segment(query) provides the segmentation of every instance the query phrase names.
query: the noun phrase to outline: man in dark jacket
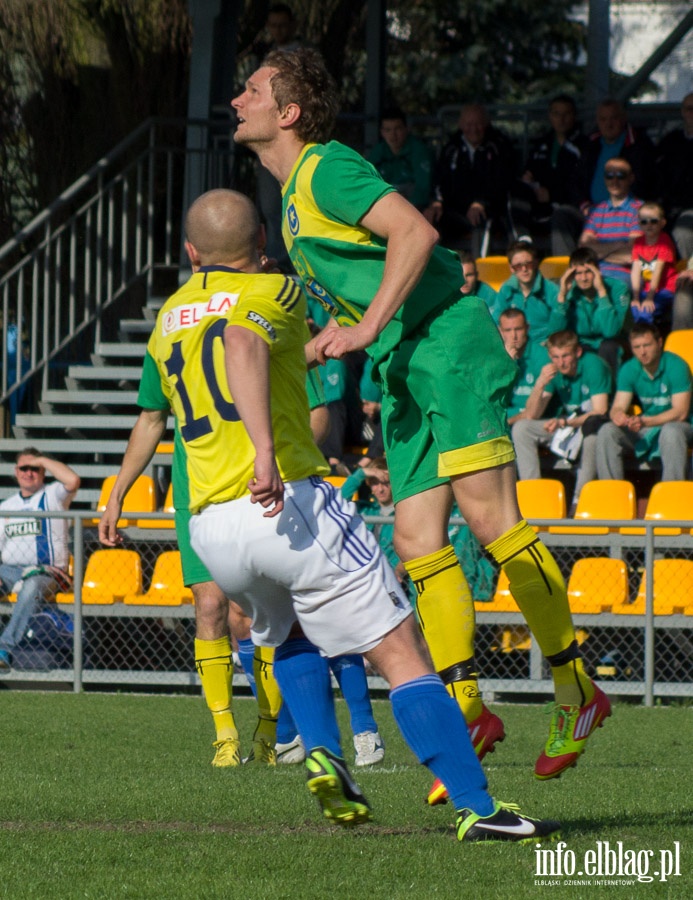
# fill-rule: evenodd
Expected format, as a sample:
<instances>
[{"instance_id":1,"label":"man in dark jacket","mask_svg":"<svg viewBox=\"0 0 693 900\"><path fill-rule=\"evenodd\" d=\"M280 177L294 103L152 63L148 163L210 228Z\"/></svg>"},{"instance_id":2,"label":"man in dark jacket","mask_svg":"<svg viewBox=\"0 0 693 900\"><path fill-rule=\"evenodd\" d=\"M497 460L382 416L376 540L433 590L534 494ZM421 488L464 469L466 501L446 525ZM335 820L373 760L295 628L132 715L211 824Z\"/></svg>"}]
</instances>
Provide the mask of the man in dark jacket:
<instances>
[{"instance_id":1,"label":"man in dark jacket","mask_svg":"<svg viewBox=\"0 0 693 900\"><path fill-rule=\"evenodd\" d=\"M658 195L664 205L674 241L681 258L688 259L693 255L693 92L683 98L681 109L684 127L675 129L664 136L657 147L656 160L656 171L658 182Z\"/></svg>"}]
</instances>

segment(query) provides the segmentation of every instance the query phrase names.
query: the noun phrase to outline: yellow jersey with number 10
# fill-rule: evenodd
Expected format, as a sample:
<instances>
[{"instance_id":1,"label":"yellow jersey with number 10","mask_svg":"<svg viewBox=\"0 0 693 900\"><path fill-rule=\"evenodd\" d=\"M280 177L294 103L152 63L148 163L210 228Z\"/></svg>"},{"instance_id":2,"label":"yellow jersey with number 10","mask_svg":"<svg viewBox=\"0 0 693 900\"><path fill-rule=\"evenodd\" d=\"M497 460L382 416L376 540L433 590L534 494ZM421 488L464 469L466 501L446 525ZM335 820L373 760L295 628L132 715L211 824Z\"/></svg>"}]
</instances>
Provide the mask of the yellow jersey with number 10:
<instances>
[{"instance_id":1,"label":"yellow jersey with number 10","mask_svg":"<svg viewBox=\"0 0 693 900\"><path fill-rule=\"evenodd\" d=\"M270 395L277 464L283 481L293 481L330 471L312 439L306 390L305 337L305 300L296 282L281 275L245 274L226 267L212 266L204 267L164 303L147 348L158 369L163 390L178 421L186 452L191 510L194 514L206 505L237 499L249 493L248 484L254 474L255 449L236 410L226 377L223 335L228 324L248 328L263 339L270 349Z\"/></svg>"}]
</instances>

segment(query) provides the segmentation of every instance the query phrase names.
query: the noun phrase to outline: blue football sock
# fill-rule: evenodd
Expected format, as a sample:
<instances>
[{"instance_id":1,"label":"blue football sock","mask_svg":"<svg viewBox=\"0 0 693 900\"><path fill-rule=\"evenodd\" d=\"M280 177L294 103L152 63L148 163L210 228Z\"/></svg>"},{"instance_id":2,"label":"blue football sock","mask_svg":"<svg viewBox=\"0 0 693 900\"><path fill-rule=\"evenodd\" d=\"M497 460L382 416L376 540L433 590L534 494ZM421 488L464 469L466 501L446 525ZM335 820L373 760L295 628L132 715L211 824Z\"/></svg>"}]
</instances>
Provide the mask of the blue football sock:
<instances>
[{"instance_id":1,"label":"blue football sock","mask_svg":"<svg viewBox=\"0 0 693 900\"><path fill-rule=\"evenodd\" d=\"M483 770L474 752L465 721L458 705L448 694L438 675L425 675L401 685L391 691L390 696L394 717L407 743L421 763L425 764L444 784L456 809L468 808L482 816L490 815L495 808L493 800L487 792L487 785Z\"/></svg>"},{"instance_id":2,"label":"blue football sock","mask_svg":"<svg viewBox=\"0 0 693 900\"><path fill-rule=\"evenodd\" d=\"M329 658L329 664L334 674L349 710L352 731L355 735L367 732L374 732L378 730L373 714L363 658L358 653Z\"/></svg>"},{"instance_id":3,"label":"blue football sock","mask_svg":"<svg viewBox=\"0 0 693 900\"><path fill-rule=\"evenodd\" d=\"M323 747L339 757L343 757L335 712L333 696L327 659L321 656L317 648L305 638L287 640L275 650L274 665L274 674L285 702L289 707L308 752L317 747Z\"/></svg>"},{"instance_id":4,"label":"blue football sock","mask_svg":"<svg viewBox=\"0 0 693 900\"><path fill-rule=\"evenodd\" d=\"M250 638L238 640L238 652L239 658L253 695L257 698L257 692L254 674L254 660L255 646Z\"/></svg>"},{"instance_id":5,"label":"blue football sock","mask_svg":"<svg viewBox=\"0 0 693 900\"><path fill-rule=\"evenodd\" d=\"M276 742L279 744L287 744L292 742L298 734L298 729L293 719L286 700L284 700L278 717L276 735Z\"/></svg>"}]
</instances>

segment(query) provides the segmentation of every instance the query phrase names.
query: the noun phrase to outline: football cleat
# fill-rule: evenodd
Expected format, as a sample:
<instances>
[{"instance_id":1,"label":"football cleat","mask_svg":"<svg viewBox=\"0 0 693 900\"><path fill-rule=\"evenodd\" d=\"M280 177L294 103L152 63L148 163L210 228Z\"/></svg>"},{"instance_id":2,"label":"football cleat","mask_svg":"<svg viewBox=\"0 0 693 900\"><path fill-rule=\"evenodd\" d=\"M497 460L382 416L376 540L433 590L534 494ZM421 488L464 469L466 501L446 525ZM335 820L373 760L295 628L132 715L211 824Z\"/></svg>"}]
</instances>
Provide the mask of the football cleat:
<instances>
[{"instance_id":1,"label":"football cleat","mask_svg":"<svg viewBox=\"0 0 693 900\"><path fill-rule=\"evenodd\" d=\"M276 743L275 748L277 764L296 764L304 762L306 758L305 746L299 734L292 741L284 743Z\"/></svg>"},{"instance_id":2,"label":"football cleat","mask_svg":"<svg viewBox=\"0 0 693 900\"><path fill-rule=\"evenodd\" d=\"M364 823L370 820L371 814L369 804L357 785L352 779L343 760L338 758L321 746L311 751L306 760L308 789L316 798L326 818L340 825L348 827Z\"/></svg>"},{"instance_id":3,"label":"football cleat","mask_svg":"<svg viewBox=\"0 0 693 900\"><path fill-rule=\"evenodd\" d=\"M471 842L487 841L492 842L504 841L526 843L551 835L555 838L560 827L558 821L534 819L521 814L518 805L495 802L495 810L490 816L482 817L468 809L459 810L456 823L458 841Z\"/></svg>"},{"instance_id":4,"label":"football cleat","mask_svg":"<svg viewBox=\"0 0 693 900\"><path fill-rule=\"evenodd\" d=\"M241 765L240 746L240 741L237 739L229 738L212 742L216 751L211 764L216 767L235 767Z\"/></svg>"},{"instance_id":5,"label":"football cleat","mask_svg":"<svg viewBox=\"0 0 693 900\"><path fill-rule=\"evenodd\" d=\"M611 715L611 704L604 692L594 684L595 694L592 700L584 706L565 706L557 704L554 708L547 743L536 763L534 774L537 779L544 780L558 777L567 769L576 765L579 757L584 751L587 739L597 727L602 727L604 720Z\"/></svg>"},{"instance_id":6,"label":"football cleat","mask_svg":"<svg viewBox=\"0 0 693 900\"><path fill-rule=\"evenodd\" d=\"M504 726L502 720L483 705L481 714L467 726L471 741L478 759L481 761L487 753L492 753L495 749L495 743L502 742L505 738ZM435 779L427 797L427 801L430 806L445 804L449 798L447 790L439 779Z\"/></svg>"},{"instance_id":7,"label":"football cleat","mask_svg":"<svg viewBox=\"0 0 693 900\"><path fill-rule=\"evenodd\" d=\"M356 753L355 758L355 766L359 767L377 764L383 760L385 753L384 743L378 731L374 732L365 732L355 735L353 741Z\"/></svg>"},{"instance_id":8,"label":"football cleat","mask_svg":"<svg viewBox=\"0 0 693 900\"><path fill-rule=\"evenodd\" d=\"M277 758L275 748L265 740L261 738L254 738L252 748L248 756L243 761L244 764L263 763L272 766L276 766Z\"/></svg>"}]
</instances>

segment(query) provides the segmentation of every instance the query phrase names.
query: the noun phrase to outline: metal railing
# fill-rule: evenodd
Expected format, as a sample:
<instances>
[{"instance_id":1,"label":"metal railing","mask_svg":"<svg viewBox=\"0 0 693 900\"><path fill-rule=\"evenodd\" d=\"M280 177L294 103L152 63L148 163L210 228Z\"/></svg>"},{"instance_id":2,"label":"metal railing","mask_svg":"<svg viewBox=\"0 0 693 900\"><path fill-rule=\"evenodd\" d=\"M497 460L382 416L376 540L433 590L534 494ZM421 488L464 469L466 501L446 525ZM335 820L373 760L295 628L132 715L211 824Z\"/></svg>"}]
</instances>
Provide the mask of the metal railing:
<instances>
[{"instance_id":1,"label":"metal railing","mask_svg":"<svg viewBox=\"0 0 693 900\"><path fill-rule=\"evenodd\" d=\"M50 366L86 329L93 329L94 340L99 340L104 310L141 282L143 301L153 293L157 270L179 266L181 247L181 212L186 206L185 185L191 183L201 190L229 184L229 119L217 121L152 119L144 123L69 188L0 249L0 316L10 339L4 340L1 352L0 403L8 399L31 380L39 377L42 391L48 387Z\"/></svg>"},{"instance_id":2,"label":"metal railing","mask_svg":"<svg viewBox=\"0 0 693 900\"><path fill-rule=\"evenodd\" d=\"M567 581L575 561L587 555L626 558L631 576L630 597L634 597L645 573L645 613L621 614L607 612L573 615L588 670L599 680L604 656L615 662L605 687L615 695L641 696L646 705L653 705L657 697L693 697L693 645L691 638L693 607L689 596L681 596L681 607L688 607L684 614L655 615L654 565L657 558L679 555L693 561L692 521L590 520L588 528L610 528L607 534L586 534L574 520L532 520L538 526L571 526L575 534L541 533L550 546ZM26 517L67 518L73 526L74 603L48 605L72 618L73 631L58 653L37 665L19 666L3 677L4 682L53 682L71 685L75 693L83 690L85 684L158 685L172 688L198 685L193 658L194 606L185 603L171 607L119 602L97 605L83 602L83 581L88 558L99 545L87 511L29 512ZM484 612L484 603L477 603L477 659L481 673L480 688L487 694L552 695L550 672L535 641L529 637L520 612ZM139 551L146 585L160 552L177 548L174 529L125 529L126 547ZM46 655L53 649L36 637L26 640L25 654L40 651ZM137 519L173 520L170 513L137 514ZM658 534L657 529L681 527L686 533L675 537ZM12 604L0 601L0 616L11 614ZM642 529L639 535L620 533L621 527ZM372 689L386 687L380 678L371 678ZM365 517L367 521L377 522L379 517ZM508 634L513 639L505 646Z\"/></svg>"}]
</instances>

